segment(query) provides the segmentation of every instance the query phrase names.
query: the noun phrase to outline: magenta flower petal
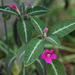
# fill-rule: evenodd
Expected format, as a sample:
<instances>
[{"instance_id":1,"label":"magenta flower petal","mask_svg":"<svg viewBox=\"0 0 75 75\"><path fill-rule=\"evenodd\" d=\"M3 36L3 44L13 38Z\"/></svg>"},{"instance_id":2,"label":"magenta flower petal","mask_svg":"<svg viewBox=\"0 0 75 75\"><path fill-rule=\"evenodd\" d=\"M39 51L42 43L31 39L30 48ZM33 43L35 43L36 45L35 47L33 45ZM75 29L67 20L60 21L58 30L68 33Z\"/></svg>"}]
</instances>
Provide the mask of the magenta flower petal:
<instances>
[{"instance_id":1,"label":"magenta flower petal","mask_svg":"<svg viewBox=\"0 0 75 75\"><path fill-rule=\"evenodd\" d=\"M45 57L45 54L42 54L41 57L41 59L45 59L46 55Z\"/></svg>"},{"instance_id":2,"label":"magenta flower petal","mask_svg":"<svg viewBox=\"0 0 75 75\"><path fill-rule=\"evenodd\" d=\"M57 55L53 54L51 55L51 59L56 59L57 57Z\"/></svg>"},{"instance_id":3,"label":"magenta flower petal","mask_svg":"<svg viewBox=\"0 0 75 75\"><path fill-rule=\"evenodd\" d=\"M57 55L53 54L54 50L51 49L50 51L46 49L45 48L44 54L41 55L41 59L46 59L44 60L48 63L51 63L52 59L56 59L57 57Z\"/></svg>"},{"instance_id":4,"label":"magenta flower petal","mask_svg":"<svg viewBox=\"0 0 75 75\"><path fill-rule=\"evenodd\" d=\"M55 51L51 49L49 52L50 53L54 54L52 53Z\"/></svg>"},{"instance_id":5,"label":"magenta flower petal","mask_svg":"<svg viewBox=\"0 0 75 75\"><path fill-rule=\"evenodd\" d=\"M48 52L50 51L45 49L44 53L47 54L45 53L50 53Z\"/></svg>"},{"instance_id":6,"label":"magenta flower petal","mask_svg":"<svg viewBox=\"0 0 75 75\"><path fill-rule=\"evenodd\" d=\"M17 6L13 4L11 4L10 7L11 9L15 8L13 9L17 10Z\"/></svg>"},{"instance_id":7,"label":"magenta flower petal","mask_svg":"<svg viewBox=\"0 0 75 75\"><path fill-rule=\"evenodd\" d=\"M51 58L46 57L45 61L48 63L51 63Z\"/></svg>"}]
</instances>

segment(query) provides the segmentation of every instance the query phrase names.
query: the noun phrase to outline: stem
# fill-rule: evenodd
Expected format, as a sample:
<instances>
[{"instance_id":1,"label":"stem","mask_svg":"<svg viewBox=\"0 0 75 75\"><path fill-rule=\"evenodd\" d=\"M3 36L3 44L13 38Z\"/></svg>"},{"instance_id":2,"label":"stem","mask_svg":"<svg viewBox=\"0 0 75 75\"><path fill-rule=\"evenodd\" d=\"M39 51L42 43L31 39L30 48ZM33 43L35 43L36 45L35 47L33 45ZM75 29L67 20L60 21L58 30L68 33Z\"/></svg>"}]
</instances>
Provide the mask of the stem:
<instances>
[{"instance_id":1,"label":"stem","mask_svg":"<svg viewBox=\"0 0 75 75\"><path fill-rule=\"evenodd\" d=\"M22 63L22 70L24 67L24 60Z\"/></svg>"},{"instance_id":2,"label":"stem","mask_svg":"<svg viewBox=\"0 0 75 75\"><path fill-rule=\"evenodd\" d=\"M1 0L2 4L3 7L4 5L3 0Z\"/></svg>"},{"instance_id":3,"label":"stem","mask_svg":"<svg viewBox=\"0 0 75 75\"><path fill-rule=\"evenodd\" d=\"M8 53L9 55L9 45L8 41L7 32L6 21L4 19L4 15L3 13L3 17L4 23L5 33L7 45L8 49L7 47ZM4 5L4 4L3 0L1 0L2 4L3 7Z\"/></svg>"},{"instance_id":4,"label":"stem","mask_svg":"<svg viewBox=\"0 0 75 75\"><path fill-rule=\"evenodd\" d=\"M7 47L8 53L9 55L9 45L7 33L6 21L4 19L4 26L5 30L6 40L8 48Z\"/></svg>"},{"instance_id":5,"label":"stem","mask_svg":"<svg viewBox=\"0 0 75 75\"><path fill-rule=\"evenodd\" d=\"M25 75L26 70L25 72L25 70L24 63L22 63L22 65L23 75Z\"/></svg>"}]
</instances>

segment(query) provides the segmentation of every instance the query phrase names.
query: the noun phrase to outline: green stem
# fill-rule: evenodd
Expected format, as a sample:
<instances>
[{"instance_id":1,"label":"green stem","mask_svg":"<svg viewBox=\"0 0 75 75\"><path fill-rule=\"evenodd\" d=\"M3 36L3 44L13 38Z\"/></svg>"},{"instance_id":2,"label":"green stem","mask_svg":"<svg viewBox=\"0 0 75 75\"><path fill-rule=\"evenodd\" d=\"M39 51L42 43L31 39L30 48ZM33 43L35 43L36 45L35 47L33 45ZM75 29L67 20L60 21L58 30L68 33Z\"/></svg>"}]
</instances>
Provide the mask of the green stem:
<instances>
[{"instance_id":1,"label":"green stem","mask_svg":"<svg viewBox=\"0 0 75 75\"><path fill-rule=\"evenodd\" d=\"M3 7L4 5L3 0L1 0L2 4Z\"/></svg>"},{"instance_id":2,"label":"green stem","mask_svg":"<svg viewBox=\"0 0 75 75\"><path fill-rule=\"evenodd\" d=\"M9 54L9 46L7 33L6 21L4 19L4 13L3 16L4 24L5 32L6 40L8 48L7 49ZM2 4L3 7L4 5L4 4L3 0L1 0Z\"/></svg>"},{"instance_id":3,"label":"green stem","mask_svg":"<svg viewBox=\"0 0 75 75\"><path fill-rule=\"evenodd\" d=\"M24 67L24 60L22 63L22 70Z\"/></svg>"},{"instance_id":4,"label":"green stem","mask_svg":"<svg viewBox=\"0 0 75 75\"><path fill-rule=\"evenodd\" d=\"M7 33L6 21L4 19L4 24L5 30L6 40L8 48L7 49L9 54L9 45Z\"/></svg>"}]
</instances>

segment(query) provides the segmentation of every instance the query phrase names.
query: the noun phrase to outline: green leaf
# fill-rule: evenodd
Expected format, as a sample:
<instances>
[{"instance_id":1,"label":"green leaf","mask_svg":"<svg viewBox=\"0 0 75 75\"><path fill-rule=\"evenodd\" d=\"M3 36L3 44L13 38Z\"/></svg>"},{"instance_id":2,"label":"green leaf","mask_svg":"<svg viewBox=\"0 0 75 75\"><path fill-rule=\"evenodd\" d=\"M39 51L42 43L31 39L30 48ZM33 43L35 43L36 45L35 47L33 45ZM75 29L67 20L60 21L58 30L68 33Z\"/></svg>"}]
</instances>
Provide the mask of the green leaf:
<instances>
[{"instance_id":1,"label":"green leaf","mask_svg":"<svg viewBox=\"0 0 75 75\"><path fill-rule=\"evenodd\" d=\"M14 9L12 9L8 6L0 6L0 12L2 12L8 14L15 15L19 15L19 13Z\"/></svg>"},{"instance_id":2,"label":"green leaf","mask_svg":"<svg viewBox=\"0 0 75 75\"><path fill-rule=\"evenodd\" d=\"M7 51L8 46L2 41L0 39L0 49L5 53L6 53L7 56L8 54L8 49ZM9 47L9 52L13 54L14 56L14 51L10 48Z\"/></svg>"},{"instance_id":3,"label":"green leaf","mask_svg":"<svg viewBox=\"0 0 75 75\"><path fill-rule=\"evenodd\" d=\"M7 48L6 50L3 46L2 46L0 44L0 50L2 50L7 56L8 54Z\"/></svg>"},{"instance_id":4,"label":"green leaf","mask_svg":"<svg viewBox=\"0 0 75 75\"><path fill-rule=\"evenodd\" d=\"M18 51L17 58L18 67L22 62L23 62L25 53L26 45L25 45L21 47L20 47Z\"/></svg>"},{"instance_id":5,"label":"green leaf","mask_svg":"<svg viewBox=\"0 0 75 75\"><path fill-rule=\"evenodd\" d=\"M47 64L47 75L66 75L66 73L64 67L60 61L56 60L52 60L51 64Z\"/></svg>"},{"instance_id":6,"label":"green leaf","mask_svg":"<svg viewBox=\"0 0 75 75\"><path fill-rule=\"evenodd\" d=\"M35 28L39 34L43 34L45 27L42 21L39 19L35 17L30 17L32 23Z\"/></svg>"},{"instance_id":7,"label":"green leaf","mask_svg":"<svg viewBox=\"0 0 75 75\"><path fill-rule=\"evenodd\" d=\"M19 35L21 39L24 43L27 43L31 40L32 36L33 28L31 23L30 20L26 19L24 20L18 20L17 23L17 28Z\"/></svg>"},{"instance_id":8,"label":"green leaf","mask_svg":"<svg viewBox=\"0 0 75 75\"><path fill-rule=\"evenodd\" d=\"M43 50L44 46L44 40L39 38L35 38L31 40L27 46L25 53L24 60L24 65L25 67L33 63L39 56Z\"/></svg>"},{"instance_id":9,"label":"green leaf","mask_svg":"<svg viewBox=\"0 0 75 75\"><path fill-rule=\"evenodd\" d=\"M20 75L28 75L28 74L25 68L23 68L19 74Z\"/></svg>"},{"instance_id":10,"label":"green leaf","mask_svg":"<svg viewBox=\"0 0 75 75\"><path fill-rule=\"evenodd\" d=\"M20 9L21 13L24 13L25 12L25 8L24 3L21 3L20 5Z\"/></svg>"},{"instance_id":11,"label":"green leaf","mask_svg":"<svg viewBox=\"0 0 75 75\"><path fill-rule=\"evenodd\" d=\"M46 62L45 61L40 59L36 59L36 61L34 63L39 74L40 75L46 75Z\"/></svg>"},{"instance_id":12,"label":"green leaf","mask_svg":"<svg viewBox=\"0 0 75 75\"><path fill-rule=\"evenodd\" d=\"M16 57L17 56L13 56L12 55L8 56L8 58L6 60L6 65L7 71L9 74L10 75L11 75L11 70L14 63L14 61Z\"/></svg>"},{"instance_id":13,"label":"green leaf","mask_svg":"<svg viewBox=\"0 0 75 75\"><path fill-rule=\"evenodd\" d=\"M60 42L57 37L58 36L52 35L50 35L45 39L55 45L60 46Z\"/></svg>"},{"instance_id":14,"label":"green leaf","mask_svg":"<svg viewBox=\"0 0 75 75\"><path fill-rule=\"evenodd\" d=\"M50 33L50 34L54 34L58 37L62 37L68 34L74 30L75 30L75 19L66 19L68 20L61 21L56 24L51 28Z\"/></svg>"},{"instance_id":15,"label":"green leaf","mask_svg":"<svg viewBox=\"0 0 75 75\"><path fill-rule=\"evenodd\" d=\"M50 11L50 10L43 6L33 6L29 8L27 12L28 15L41 15L46 13Z\"/></svg>"}]
</instances>

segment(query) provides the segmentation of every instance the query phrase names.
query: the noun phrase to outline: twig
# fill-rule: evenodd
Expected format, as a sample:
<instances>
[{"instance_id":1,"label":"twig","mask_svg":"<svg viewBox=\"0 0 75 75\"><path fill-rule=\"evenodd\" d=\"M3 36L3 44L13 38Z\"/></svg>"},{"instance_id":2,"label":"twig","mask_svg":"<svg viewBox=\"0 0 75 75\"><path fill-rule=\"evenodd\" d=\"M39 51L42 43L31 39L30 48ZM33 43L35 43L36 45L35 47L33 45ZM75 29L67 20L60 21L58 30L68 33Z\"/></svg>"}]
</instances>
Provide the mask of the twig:
<instances>
[{"instance_id":1,"label":"twig","mask_svg":"<svg viewBox=\"0 0 75 75\"><path fill-rule=\"evenodd\" d=\"M6 21L4 19L4 13L3 15L4 24L5 32L6 40L8 48L7 51L8 49L8 54L9 52L9 45L7 33ZM4 5L4 4L3 0L1 0L2 4L3 7Z\"/></svg>"}]
</instances>

